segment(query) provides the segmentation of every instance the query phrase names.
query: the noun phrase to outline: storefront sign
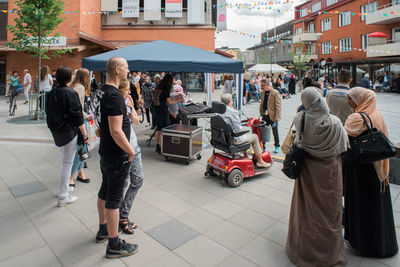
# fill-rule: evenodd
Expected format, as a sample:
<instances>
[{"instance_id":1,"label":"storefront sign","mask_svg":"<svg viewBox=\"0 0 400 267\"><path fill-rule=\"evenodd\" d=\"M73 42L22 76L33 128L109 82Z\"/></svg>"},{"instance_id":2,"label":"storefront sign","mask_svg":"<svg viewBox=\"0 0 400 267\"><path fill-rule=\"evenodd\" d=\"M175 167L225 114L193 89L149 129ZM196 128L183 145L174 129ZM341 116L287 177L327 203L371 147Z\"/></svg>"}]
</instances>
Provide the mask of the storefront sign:
<instances>
[{"instance_id":1,"label":"storefront sign","mask_svg":"<svg viewBox=\"0 0 400 267\"><path fill-rule=\"evenodd\" d=\"M196 0L188 0L188 24L204 24L205 22L205 5L204 1Z\"/></svg>"},{"instance_id":2,"label":"storefront sign","mask_svg":"<svg viewBox=\"0 0 400 267\"><path fill-rule=\"evenodd\" d=\"M151 21L161 20L161 1L159 0L148 0L144 1L144 20L153 20Z\"/></svg>"},{"instance_id":3,"label":"storefront sign","mask_svg":"<svg viewBox=\"0 0 400 267\"><path fill-rule=\"evenodd\" d=\"M118 11L118 0L101 0L101 11Z\"/></svg>"},{"instance_id":4,"label":"storefront sign","mask_svg":"<svg viewBox=\"0 0 400 267\"><path fill-rule=\"evenodd\" d=\"M176 18L182 17L182 0L166 0L165 11L165 17L168 17L173 18L178 17Z\"/></svg>"},{"instance_id":5,"label":"storefront sign","mask_svg":"<svg viewBox=\"0 0 400 267\"><path fill-rule=\"evenodd\" d=\"M122 17L127 17L125 18L134 17L139 17L140 6L139 5L139 0L123 0L122 3Z\"/></svg>"},{"instance_id":6,"label":"storefront sign","mask_svg":"<svg viewBox=\"0 0 400 267\"><path fill-rule=\"evenodd\" d=\"M218 0L217 3L217 30L219 30L223 31L227 29L227 20L226 15L227 17L226 10L226 0Z\"/></svg>"},{"instance_id":7,"label":"storefront sign","mask_svg":"<svg viewBox=\"0 0 400 267\"><path fill-rule=\"evenodd\" d=\"M67 46L67 40L66 36L62 36L58 37L47 37L42 39L41 42L41 46L46 46L53 47L58 46L62 47ZM37 46L37 42L31 38L32 40L32 45Z\"/></svg>"}]
</instances>

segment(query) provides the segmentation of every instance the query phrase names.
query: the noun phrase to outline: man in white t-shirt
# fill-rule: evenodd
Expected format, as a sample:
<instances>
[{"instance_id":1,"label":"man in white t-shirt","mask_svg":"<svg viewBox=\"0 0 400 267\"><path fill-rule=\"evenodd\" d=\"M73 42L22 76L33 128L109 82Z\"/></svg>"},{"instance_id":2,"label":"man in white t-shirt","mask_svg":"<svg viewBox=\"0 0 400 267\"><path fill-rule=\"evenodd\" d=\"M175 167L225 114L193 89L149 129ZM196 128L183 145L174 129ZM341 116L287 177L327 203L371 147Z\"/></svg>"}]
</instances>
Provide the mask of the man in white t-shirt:
<instances>
[{"instance_id":1,"label":"man in white t-shirt","mask_svg":"<svg viewBox=\"0 0 400 267\"><path fill-rule=\"evenodd\" d=\"M28 69L25 69L24 72L24 79L23 83L24 93L26 100L24 103L24 104L28 104L29 102L29 94L31 87L32 81L31 76Z\"/></svg>"}]
</instances>

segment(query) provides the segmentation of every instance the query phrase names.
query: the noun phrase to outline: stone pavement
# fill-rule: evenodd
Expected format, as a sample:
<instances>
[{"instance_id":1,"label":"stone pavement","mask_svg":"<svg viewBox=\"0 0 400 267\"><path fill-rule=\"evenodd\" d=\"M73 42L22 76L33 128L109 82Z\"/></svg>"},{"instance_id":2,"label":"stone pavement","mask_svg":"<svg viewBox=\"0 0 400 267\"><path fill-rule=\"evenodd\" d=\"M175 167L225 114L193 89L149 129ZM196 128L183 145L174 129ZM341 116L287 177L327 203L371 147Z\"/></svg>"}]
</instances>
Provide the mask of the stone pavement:
<instances>
[{"instance_id":1,"label":"stone pavement","mask_svg":"<svg viewBox=\"0 0 400 267\"><path fill-rule=\"evenodd\" d=\"M185 165L179 160L164 161L163 157L154 152L154 145L149 148L144 143L152 131L140 124L136 130L142 150L145 180L132 209L131 216L139 226L133 236L121 235L125 239L139 244L140 250L136 255L121 259L109 260L104 258L105 245L93 243L98 226L96 199L101 180L98 154L94 150L85 173L93 181L89 184L78 183L74 195L80 197L76 203L62 208L56 207L58 182L60 169L60 151L51 143L51 136L44 123L28 124L26 120L10 120L5 99L0 98L0 193L0 231L2 238L0 245L0 266L214 266L291 266L284 251L289 210L293 182L280 172L281 164L276 162L267 175L248 179L238 188L223 186L217 178L204 177L206 162L212 151L208 148L203 151L201 160L195 160L189 165ZM372 259L358 257L347 247L349 266L400 266L400 255L387 259ZM285 100L280 134L283 139L299 102L298 95L290 100ZM392 184L391 188L398 239L400 236L400 187ZM398 96L381 95L378 101L384 98L391 103L383 113L386 119L398 120L398 109L394 109ZM249 103L244 109L247 115L255 115L258 105ZM20 105L16 117L27 115L27 106ZM400 133L395 126L389 126L390 134L397 137ZM199 93L192 96L196 100L204 99L204 95ZM221 90L217 90L216 99Z\"/></svg>"}]
</instances>

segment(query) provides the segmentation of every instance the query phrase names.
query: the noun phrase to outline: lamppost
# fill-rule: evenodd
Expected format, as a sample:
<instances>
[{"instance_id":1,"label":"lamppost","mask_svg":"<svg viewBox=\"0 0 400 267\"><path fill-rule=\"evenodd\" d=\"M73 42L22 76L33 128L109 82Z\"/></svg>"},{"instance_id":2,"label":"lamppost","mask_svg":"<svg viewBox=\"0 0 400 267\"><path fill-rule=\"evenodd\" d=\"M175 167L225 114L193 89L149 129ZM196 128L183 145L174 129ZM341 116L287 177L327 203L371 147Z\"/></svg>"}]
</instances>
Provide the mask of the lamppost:
<instances>
[{"instance_id":1,"label":"lamppost","mask_svg":"<svg viewBox=\"0 0 400 267\"><path fill-rule=\"evenodd\" d=\"M317 37L317 50L318 66L318 70L317 79L319 79L320 75L320 57L319 53L320 55L319 43L320 37L324 34L322 33L316 33Z\"/></svg>"},{"instance_id":2,"label":"lamppost","mask_svg":"<svg viewBox=\"0 0 400 267\"><path fill-rule=\"evenodd\" d=\"M272 46L267 47L270 49L270 74L272 80L272 52L274 48L274 46L270 45Z\"/></svg>"}]
</instances>

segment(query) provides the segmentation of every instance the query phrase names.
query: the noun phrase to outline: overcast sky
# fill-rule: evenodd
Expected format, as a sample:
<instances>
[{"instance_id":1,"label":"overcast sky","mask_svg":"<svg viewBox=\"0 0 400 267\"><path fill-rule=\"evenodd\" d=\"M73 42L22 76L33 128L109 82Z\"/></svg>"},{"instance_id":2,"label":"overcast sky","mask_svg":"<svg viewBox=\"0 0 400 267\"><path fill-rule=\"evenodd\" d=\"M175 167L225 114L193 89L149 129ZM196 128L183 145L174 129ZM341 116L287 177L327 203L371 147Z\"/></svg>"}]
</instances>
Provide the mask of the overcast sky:
<instances>
[{"instance_id":1,"label":"overcast sky","mask_svg":"<svg viewBox=\"0 0 400 267\"><path fill-rule=\"evenodd\" d=\"M275 14L275 22L276 26L284 23L294 18L294 11L284 12L284 10L293 10L293 7L305 1L296 0L294 4L281 4L273 5L275 9L280 9L281 13L270 11L248 10L250 9L227 8L227 21L228 29L235 30L252 34L256 34L257 38L253 38L246 36L241 36L232 32L227 31L216 33L215 47L218 48L222 46L227 46L231 48L240 48L241 50L245 50L253 45L261 42L260 36L262 32L265 32L267 28L267 19L268 21L268 28L271 29L274 27L274 12ZM256 3L262 1L246 0L248 1L240 0L228 0L227 2L232 4L241 3ZM285 0L277 0L273 2L280 2Z\"/></svg>"}]
</instances>

